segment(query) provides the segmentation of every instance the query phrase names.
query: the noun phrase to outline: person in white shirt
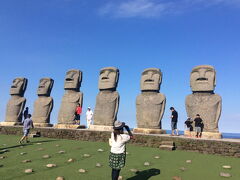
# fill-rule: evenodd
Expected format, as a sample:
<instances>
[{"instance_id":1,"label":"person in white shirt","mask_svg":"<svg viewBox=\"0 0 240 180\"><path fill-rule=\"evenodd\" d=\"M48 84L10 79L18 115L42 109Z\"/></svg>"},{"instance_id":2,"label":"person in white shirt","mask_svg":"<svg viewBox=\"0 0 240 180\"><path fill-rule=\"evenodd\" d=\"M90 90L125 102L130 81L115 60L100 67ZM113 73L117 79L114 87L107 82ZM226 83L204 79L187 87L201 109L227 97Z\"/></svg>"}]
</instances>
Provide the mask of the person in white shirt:
<instances>
[{"instance_id":1,"label":"person in white shirt","mask_svg":"<svg viewBox=\"0 0 240 180\"><path fill-rule=\"evenodd\" d=\"M87 109L86 115L87 125L88 130L90 127L90 126L92 123L93 112L89 106Z\"/></svg>"},{"instance_id":2,"label":"person in white shirt","mask_svg":"<svg viewBox=\"0 0 240 180\"><path fill-rule=\"evenodd\" d=\"M109 139L109 143L111 147L109 159L109 165L112 169L112 180L118 180L121 168L123 168L125 165L126 153L126 148L125 144L131 139L133 138L133 136L129 128L124 122L116 121L114 123L114 128L113 126L114 131L111 134L111 138ZM127 130L128 134L124 134L124 128Z\"/></svg>"}]
</instances>

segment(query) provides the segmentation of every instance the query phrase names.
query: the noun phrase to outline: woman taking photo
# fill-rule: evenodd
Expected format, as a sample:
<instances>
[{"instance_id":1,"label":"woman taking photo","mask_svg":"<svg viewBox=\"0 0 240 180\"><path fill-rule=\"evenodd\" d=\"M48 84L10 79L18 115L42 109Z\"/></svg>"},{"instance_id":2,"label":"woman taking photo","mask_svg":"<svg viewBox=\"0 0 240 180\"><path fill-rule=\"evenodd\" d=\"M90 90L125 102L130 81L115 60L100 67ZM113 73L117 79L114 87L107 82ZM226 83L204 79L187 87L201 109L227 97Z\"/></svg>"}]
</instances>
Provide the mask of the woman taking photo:
<instances>
[{"instance_id":1,"label":"woman taking photo","mask_svg":"<svg viewBox=\"0 0 240 180\"><path fill-rule=\"evenodd\" d=\"M116 121L115 121L113 129L113 131L111 134L111 138L109 139L109 143L111 147L111 149L109 159L109 165L112 169L112 180L118 180L121 168L123 168L125 165L126 153L126 148L125 144L131 139L133 138L132 134L129 128L124 122ZM128 134L124 134L124 128L127 130Z\"/></svg>"}]
</instances>

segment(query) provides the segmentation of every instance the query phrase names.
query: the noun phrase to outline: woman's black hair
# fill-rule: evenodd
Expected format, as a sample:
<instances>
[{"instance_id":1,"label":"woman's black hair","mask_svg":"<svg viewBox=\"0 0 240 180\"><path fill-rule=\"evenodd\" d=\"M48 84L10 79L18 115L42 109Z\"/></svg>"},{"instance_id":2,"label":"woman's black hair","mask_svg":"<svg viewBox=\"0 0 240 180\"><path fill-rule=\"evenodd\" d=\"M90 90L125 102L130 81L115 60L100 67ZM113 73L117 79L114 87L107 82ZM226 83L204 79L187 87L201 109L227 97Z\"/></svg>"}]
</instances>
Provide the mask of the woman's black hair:
<instances>
[{"instance_id":1,"label":"woman's black hair","mask_svg":"<svg viewBox=\"0 0 240 180\"><path fill-rule=\"evenodd\" d=\"M114 129L113 134L114 132L114 139L116 142L117 138L117 135L123 134L123 128L119 129Z\"/></svg>"}]
</instances>

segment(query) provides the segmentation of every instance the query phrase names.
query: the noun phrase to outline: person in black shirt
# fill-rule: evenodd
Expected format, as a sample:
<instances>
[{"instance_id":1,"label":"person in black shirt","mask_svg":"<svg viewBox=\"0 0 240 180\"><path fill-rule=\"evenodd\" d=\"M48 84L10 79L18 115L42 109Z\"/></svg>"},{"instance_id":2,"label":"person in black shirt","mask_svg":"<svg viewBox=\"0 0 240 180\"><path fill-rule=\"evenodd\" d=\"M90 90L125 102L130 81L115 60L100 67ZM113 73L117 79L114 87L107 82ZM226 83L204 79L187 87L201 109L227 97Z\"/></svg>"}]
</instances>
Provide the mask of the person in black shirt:
<instances>
[{"instance_id":1,"label":"person in black shirt","mask_svg":"<svg viewBox=\"0 0 240 180\"><path fill-rule=\"evenodd\" d=\"M197 137L201 138L202 134L202 131L203 123L202 119L201 119L199 114L197 114L195 120L194 118L195 125L196 137L199 138Z\"/></svg>"},{"instance_id":2,"label":"person in black shirt","mask_svg":"<svg viewBox=\"0 0 240 180\"><path fill-rule=\"evenodd\" d=\"M193 122L191 118L189 116L185 122L186 128L187 126L187 131L189 131L189 135L191 138L191 134L193 133L191 133L193 130L192 122L193 124Z\"/></svg>"},{"instance_id":3,"label":"person in black shirt","mask_svg":"<svg viewBox=\"0 0 240 180\"><path fill-rule=\"evenodd\" d=\"M175 107L170 107L171 112L172 110L171 118L171 122L172 134L170 135L174 135L174 131L176 131L176 135L179 136L178 129L177 129L178 115L177 111L173 108Z\"/></svg>"}]
</instances>

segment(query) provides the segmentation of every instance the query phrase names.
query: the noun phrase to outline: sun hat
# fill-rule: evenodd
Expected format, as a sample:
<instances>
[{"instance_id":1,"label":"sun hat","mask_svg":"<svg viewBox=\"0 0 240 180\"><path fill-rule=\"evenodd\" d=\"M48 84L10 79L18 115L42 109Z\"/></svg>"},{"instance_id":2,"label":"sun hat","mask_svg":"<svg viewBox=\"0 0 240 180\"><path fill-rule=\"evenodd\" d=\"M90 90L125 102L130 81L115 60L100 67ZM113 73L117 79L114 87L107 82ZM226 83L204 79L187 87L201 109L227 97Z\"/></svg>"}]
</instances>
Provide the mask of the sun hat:
<instances>
[{"instance_id":1,"label":"sun hat","mask_svg":"<svg viewBox=\"0 0 240 180\"><path fill-rule=\"evenodd\" d=\"M122 129L125 125L125 123L120 121L116 121L115 120L113 129Z\"/></svg>"}]
</instances>

